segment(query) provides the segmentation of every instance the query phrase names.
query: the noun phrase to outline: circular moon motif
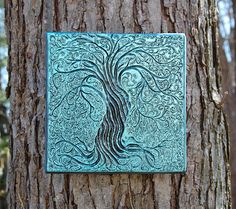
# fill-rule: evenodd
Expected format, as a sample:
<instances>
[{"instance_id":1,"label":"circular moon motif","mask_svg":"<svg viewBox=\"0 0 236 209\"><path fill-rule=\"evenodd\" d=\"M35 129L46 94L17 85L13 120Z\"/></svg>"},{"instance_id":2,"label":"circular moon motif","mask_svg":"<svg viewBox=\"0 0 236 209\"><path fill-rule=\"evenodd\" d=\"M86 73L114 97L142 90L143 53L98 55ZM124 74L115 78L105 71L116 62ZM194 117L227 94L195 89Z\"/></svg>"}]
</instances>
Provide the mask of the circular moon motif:
<instances>
[{"instance_id":1,"label":"circular moon motif","mask_svg":"<svg viewBox=\"0 0 236 209\"><path fill-rule=\"evenodd\" d=\"M142 78L141 74L136 70L134 69L130 69L132 70L127 71L124 73L123 74L121 78L121 82L123 86L127 89L131 89L136 87L141 80Z\"/></svg>"}]
</instances>

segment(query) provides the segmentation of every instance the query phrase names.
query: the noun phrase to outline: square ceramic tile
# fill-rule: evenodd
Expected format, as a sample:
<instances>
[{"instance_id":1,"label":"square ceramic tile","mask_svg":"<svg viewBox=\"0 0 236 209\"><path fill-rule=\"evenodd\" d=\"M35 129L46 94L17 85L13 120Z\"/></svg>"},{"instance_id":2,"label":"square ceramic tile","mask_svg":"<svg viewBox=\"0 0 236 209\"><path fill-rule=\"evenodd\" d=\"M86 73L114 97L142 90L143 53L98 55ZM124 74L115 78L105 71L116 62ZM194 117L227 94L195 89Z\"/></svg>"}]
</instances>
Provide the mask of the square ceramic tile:
<instances>
[{"instance_id":1,"label":"square ceramic tile","mask_svg":"<svg viewBox=\"0 0 236 209\"><path fill-rule=\"evenodd\" d=\"M184 172L186 168L186 131L185 125L186 116L185 109L186 49L185 36L181 34L110 34L88 33L53 33L47 33L47 139L46 172L140 172L144 173L167 172Z\"/></svg>"}]
</instances>

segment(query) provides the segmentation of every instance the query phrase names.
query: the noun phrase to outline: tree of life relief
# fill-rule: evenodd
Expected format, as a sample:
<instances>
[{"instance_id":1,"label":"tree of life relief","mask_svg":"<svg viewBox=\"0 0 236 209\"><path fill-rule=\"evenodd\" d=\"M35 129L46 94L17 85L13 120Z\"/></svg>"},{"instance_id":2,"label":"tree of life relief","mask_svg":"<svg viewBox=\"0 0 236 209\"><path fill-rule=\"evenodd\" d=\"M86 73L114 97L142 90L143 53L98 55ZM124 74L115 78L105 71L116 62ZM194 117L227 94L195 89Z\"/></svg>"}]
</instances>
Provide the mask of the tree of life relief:
<instances>
[{"instance_id":1,"label":"tree of life relief","mask_svg":"<svg viewBox=\"0 0 236 209\"><path fill-rule=\"evenodd\" d=\"M120 34L86 33L47 33L47 112L46 116L47 124L47 139L46 172L132 172L153 173L158 172L184 172L186 168L186 133L185 122L186 118L185 107L185 64L185 36L181 34Z\"/></svg>"}]
</instances>

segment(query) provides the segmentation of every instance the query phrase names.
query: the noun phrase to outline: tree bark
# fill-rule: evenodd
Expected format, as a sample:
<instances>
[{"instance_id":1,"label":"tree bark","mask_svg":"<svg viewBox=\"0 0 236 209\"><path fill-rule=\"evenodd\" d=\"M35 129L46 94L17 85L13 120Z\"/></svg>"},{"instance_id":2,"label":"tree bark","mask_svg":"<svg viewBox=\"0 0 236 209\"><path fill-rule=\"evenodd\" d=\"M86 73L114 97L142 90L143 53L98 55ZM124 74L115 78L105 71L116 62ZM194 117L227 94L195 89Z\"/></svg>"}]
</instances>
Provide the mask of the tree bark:
<instances>
[{"instance_id":1,"label":"tree bark","mask_svg":"<svg viewBox=\"0 0 236 209\"><path fill-rule=\"evenodd\" d=\"M222 107L221 72L218 49L217 23L216 4L215 0L194 0L190 1L176 0L88 0L64 0L39 0L35 1L25 0L7 0L5 5L6 9L6 16L7 34L9 46L9 59L8 63L9 79L7 91L11 103L10 114L11 118L10 159L10 165L8 173L8 200L9 208L48 208L62 209L66 208L91 209L116 209L192 208L231 208L229 160L229 143L227 122ZM136 174L113 174L109 175L93 174L46 174L44 169L45 159L45 86L46 82L45 53L45 31L63 31L116 32L122 33L135 32L153 33L182 32L187 35L187 125L188 165L187 174L156 174L152 175Z\"/></svg>"}]
</instances>

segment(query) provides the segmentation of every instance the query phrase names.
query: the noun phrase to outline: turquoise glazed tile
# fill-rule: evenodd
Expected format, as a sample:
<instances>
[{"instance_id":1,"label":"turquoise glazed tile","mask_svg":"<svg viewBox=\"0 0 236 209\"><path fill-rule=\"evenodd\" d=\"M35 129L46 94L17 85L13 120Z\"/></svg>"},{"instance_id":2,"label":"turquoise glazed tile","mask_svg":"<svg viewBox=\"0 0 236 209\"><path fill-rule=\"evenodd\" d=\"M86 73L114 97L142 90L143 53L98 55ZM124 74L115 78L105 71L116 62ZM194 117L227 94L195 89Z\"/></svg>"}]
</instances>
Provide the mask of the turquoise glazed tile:
<instances>
[{"instance_id":1,"label":"turquoise glazed tile","mask_svg":"<svg viewBox=\"0 0 236 209\"><path fill-rule=\"evenodd\" d=\"M52 33L47 33L47 139L46 172L102 172L106 173L127 172L155 173L162 172L186 172L186 115L185 111L186 47L184 34L112 34L90 33Z\"/></svg>"}]
</instances>

